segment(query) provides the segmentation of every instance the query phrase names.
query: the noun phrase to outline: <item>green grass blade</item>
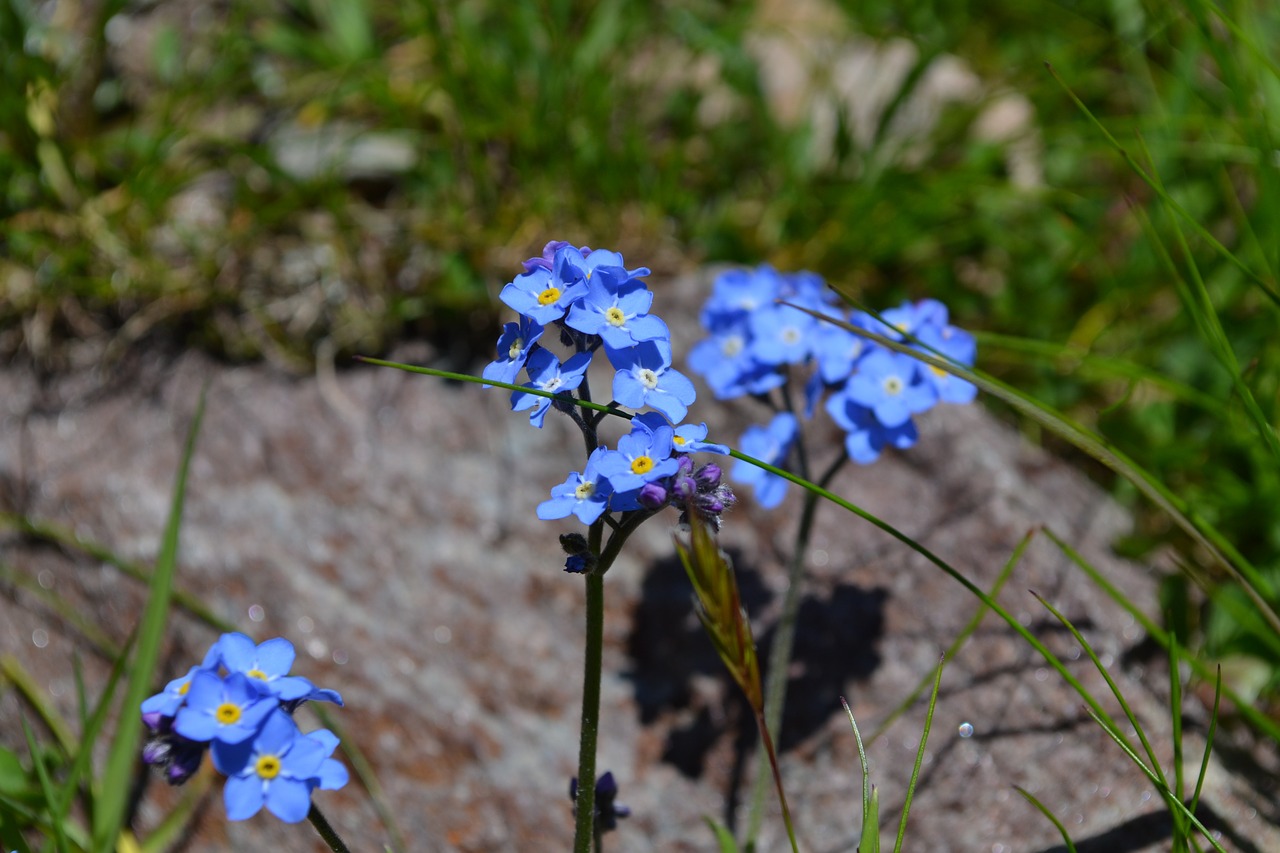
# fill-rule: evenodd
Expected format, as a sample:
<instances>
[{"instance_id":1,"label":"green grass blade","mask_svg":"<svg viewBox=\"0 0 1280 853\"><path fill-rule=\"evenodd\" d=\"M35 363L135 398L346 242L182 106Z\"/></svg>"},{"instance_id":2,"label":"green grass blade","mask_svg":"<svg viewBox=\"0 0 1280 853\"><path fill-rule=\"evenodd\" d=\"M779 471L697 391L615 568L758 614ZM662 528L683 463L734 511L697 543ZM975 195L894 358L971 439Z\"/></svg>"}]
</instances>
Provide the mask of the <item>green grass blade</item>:
<instances>
[{"instance_id":1,"label":"green grass blade","mask_svg":"<svg viewBox=\"0 0 1280 853\"><path fill-rule=\"evenodd\" d=\"M851 709L844 697L840 697L841 703L849 719L854 735L859 757L862 780L862 820L858 853L880 853L880 839L878 805L878 796L870 780L869 765L863 741Z\"/></svg>"},{"instance_id":2,"label":"green grass blade","mask_svg":"<svg viewBox=\"0 0 1280 853\"><path fill-rule=\"evenodd\" d=\"M1206 737L1205 749L1201 762L1194 791L1191 799L1190 810L1194 813L1198 805L1207 771L1218 724L1222 691L1221 666L1216 671L1214 702L1211 715L1209 728Z\"/></svg>"},{"instance_id":3,"label":"green grass blade","mask_svg":"<svg viewBox=\"0 0 1280 853\"><path fill-rule=\"evenodd\" d=\"M77 747L77 740L66 722L59 714L43 697L43 692L32 677L15 657L6 656L0 659L0 675L12 685L37 715L48 730L54 737L65 755L69 756L74 753Z\"/></svg>"},{"instance_id":4,"label":"green grass blade","mask_svg":"<svg viewBox=\"0 0 1280 853\"><path fill-rule=\"evenodd\" d=\"M1073 548L1050 529L1044 528L1044 534L1106 594L1136 620L1147 634L1168 653L1170 642L1169 633L1137 607L1100 572ZM1220 677L1218 684L1240 714L1246 718L1253 726L1275 740L1280 742L1280 725L1259 711L1230 688L1221 686ZM1200 677L1208 681L1213 679L1212 669L1193 655L1185 658Z\"/></svg>"},{"instance_id":5,"label":"green grass blade","mask_svg":"<svg viewBox=\"0 0 1280 853\"><path fill-rule=\"evenodd\" d=\"M118 726L102 779L102 788L93 817L93 848L100 853L111 853L123 826L142 727L137 709L151 689L163 639L173 587L188 474L205 407L205 394L202 390L186 439L175 481L169 515L151 581L148 600L138 627L136 648L127 686L120 709Z\"/></svg>"},{"instance_id":6,"label":"green grass blade","mask_svg":"<svg viewBox=\"0 0 1280 853\"><path fill-rule=\"evenodd\" d=\"M1060 833L1068 853L1076 853L1076 848L1065 827L1052 811L1030 792L1018 785L1014 785L1013 789L1044 815L1056 828Z\"/></svg>"},{"instance_id":7,"label":"green grass blade","mask_svg":"<svg viewBox=\"0 0 1280 853\"><path fill-rule=\"evenodd\" d=\"M894 849L894 853L901 853L902 845L905 837L906 827L910 809L923 760L934 714L943 670L945 665L945 657L939 661L922 733L899 822Z\"/></svg>"},{"instance_id":8,"label":"green grass blade","mask_svg":"<svg viewBox=\"0 0 1280 853\"><path fill-rule=\"evenodd\" d=\"M909 709L928 687L931 678L925 675L907 697L888 714L868 740L871 744L880 738L897 719ZM993 600L997 598L1038 530L1034 529L1027 533L1015 548L1011 556L1002 569L987 596ZM971 636L980 626L990 609L982 603L959 634L944 653L944 658L953 659Z\"/></svg>"},{"instance_id":9,"label":"green grass blade","mask_svg":"<svg viewBox=\"0 0 1280 853\"><path fill-rule=\"evenodd\" d=\"M1168 655L1170 688L1170 697L1169 704L1172 733L1174 783L1173 792L1179 801L1184 799L1185 784L1183 762L1182 700L1181 657L1180 647L1175 633L1170 631L1170 650ZM1186 850L1185 837L1180 837L1175 831L1175 850Z\"/></svg>"},{"instance_id":10,"label":"green grass blade","mask_svg":"<svg viewBox=\"0 0 1280 853\"><path fill-rule=\"evenodd\" d=\"M1113 724L1099 718L1090 708L1088 712L1103 729L1121 748L1156 788L1158 793L1164 798L1171 811L1176 810L1188 819L1208 842L1220 853L1227 853L1214 838L1203 824L1168 788L1125 741Z\"/></svg>"},{"instance_id":11,"label":"green grass blade","mask_svg":"<svg viewBox=\"0 0 1280 853\"><path fill-rule=\"evenodd\" d=\"M45 808L50 814L50 829L54 846L59 853L66 853L69 849L63 823L54 813L59 797L45 765L44 750L37 741L25 717L21 720L22 728L33 764L34 771L39 784Z\"/></svg>"},{"instance_id":12,"label":"green grass blade","mask_svg":"<svg viewBox=\"0 0 1280 853\"><path fill-rule=\"evenodd\" d=\"M57 804L53 816L55 822L64 821L70 813L81 779L89 777L93 755L93 745L97 742L111 708L113 698L125 670L125 663L132 648L132 635L114 662L106 684L94 708L84 717L82 735L68 774L61 799ZM91 789L90 798L95 795Z\"/></svg>"},{"instance_id":13,"label":"green grass blade","mask_svg":"<svg viewBox=\"0 0 1280 853\"><path fill-rule=\"evenodd\" d=\"M716 840L720 853L739 853L739 848L733 834L723 825L711 818L704 816L704 821L711 830Z\"/></svg>"}]
</instances>

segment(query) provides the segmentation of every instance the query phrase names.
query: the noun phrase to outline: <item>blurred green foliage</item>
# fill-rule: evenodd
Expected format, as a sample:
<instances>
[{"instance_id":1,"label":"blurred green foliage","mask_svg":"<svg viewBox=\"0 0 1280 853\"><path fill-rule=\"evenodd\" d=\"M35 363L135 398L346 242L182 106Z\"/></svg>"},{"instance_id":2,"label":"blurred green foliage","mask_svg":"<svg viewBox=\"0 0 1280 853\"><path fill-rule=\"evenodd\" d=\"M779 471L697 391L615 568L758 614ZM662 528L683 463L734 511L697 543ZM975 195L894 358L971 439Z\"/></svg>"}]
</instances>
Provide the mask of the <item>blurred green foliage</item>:
<instances>
[{"instance_id":1,"label":"blurred green foliage","mask_svg":"<svg viewBox=\"0 0 1280 853\"><path fill-rule=\"evenodd\" d=\"M983 366L1103 433L1227 535L1262 575L1280 585L1280 466L1273 450L1280 366L1275 293L1279 263L1280 5L1262 2L1115 0L865 0L800 14L814 4L549 0L529 4L359 0L228 0L227 4L90 2L70 21L36 0L0 0L0 352L49 368L76 364L78 340L103 341L107 357L158 331L233 358L269 358L298 366L359 351L375 355L410 334L466 343L470 354L492 345L493 293L549 237L610 246L663 273L714 260L814 269L848 293L879 305L928 295L947 301L960 325L986 331ZM1207 618L1192 587L1173 584L1166 593L1181 637L1201 636L1214 656L1250 655L1271 661L1267 687L1277 686L1271 646L1218 608ZM839 86L844 50L861 50L874 64L901 50L906 63L864 79L883 89L878 110L860 112L827 92ZM1169 542L1192 569L1200 557L1163 518L1146 513L1125 548L1139 557ZM778 96L779 42L813 60L813 81L791 100ZM936 70L955 56L964 62L962 96L934 103L925 97ZM990 132L991 108L1013 92L1027 119ZM1161 191L1142 179L1072 97L1090 110ZM1239 596L1207 575L1209 597Z\"/></svg>"}]
</instances>

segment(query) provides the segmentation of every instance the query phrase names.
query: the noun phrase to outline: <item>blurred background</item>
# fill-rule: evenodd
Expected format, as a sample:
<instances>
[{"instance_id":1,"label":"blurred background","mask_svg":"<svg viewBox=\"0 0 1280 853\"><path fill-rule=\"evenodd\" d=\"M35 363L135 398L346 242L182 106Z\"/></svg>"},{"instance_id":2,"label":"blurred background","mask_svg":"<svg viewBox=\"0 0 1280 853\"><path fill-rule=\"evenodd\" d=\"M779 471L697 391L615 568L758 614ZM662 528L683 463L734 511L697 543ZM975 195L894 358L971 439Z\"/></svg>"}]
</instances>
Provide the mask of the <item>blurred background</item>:
<instances>
[{"instance_id":1,"label":"blurred background","mask_svg":"<svg viewBox=\"0 0 1280 853\"><path fill-rule=\"evenodd\" d=\"M1100 432L1173 490L1194 514L1215 524L1269 582L1280 582L1280 465L1239 401L1241 382L1250 389L1265 422L1274 425L1280 381L1275 267L1280 263L1280 65L1280 4L1094 0L868 0L432 2L425 0L0 0L0 359L40 374L112 367L145 346L199 347L229 361L266 360L302 373L425 338L453 366L478 366L496 338L497 291L549 238L614 249L664 277L708 263L766 263L817 272L850 297L877 308L929 296L946 301L957 324L981 332L979 366ZM1165 587L1166 619L1212 657L1233 662L1238 687L1265 698L1277 687L1277 641L1238 619L1240 591L1207 574L1202 594L1181 574ZM1171 545L1190 568L1199 556L1164 516L1144 509L1132 487L1027 421L1022 429L1088 471L1139 512L1137 527L1116 546L1130 557Z\"/></svg>"}]
</instances>

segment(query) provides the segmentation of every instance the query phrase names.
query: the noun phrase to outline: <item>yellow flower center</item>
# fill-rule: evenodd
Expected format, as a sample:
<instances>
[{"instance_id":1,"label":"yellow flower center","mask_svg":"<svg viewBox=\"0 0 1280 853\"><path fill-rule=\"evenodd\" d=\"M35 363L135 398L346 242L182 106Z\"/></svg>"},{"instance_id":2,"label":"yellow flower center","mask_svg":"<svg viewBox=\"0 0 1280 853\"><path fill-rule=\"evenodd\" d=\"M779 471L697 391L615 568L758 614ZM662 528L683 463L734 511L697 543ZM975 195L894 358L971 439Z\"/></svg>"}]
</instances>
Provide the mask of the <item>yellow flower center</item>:
<instances>
[{"instance_id":1,"label":"yellow flower center","mask_svg":"<svg viewBox=\"0 0 1280 853\"><path fill-rule=\"evenodd\" d=\"M279 757L274 755L262 755L256 760L255 768L257 775L264 780L268 780L273 779L280 774L282 767Z\"/></svg>"},{"instance_id":2,"label":"yellow flower center","mask_svg":"<svg viewBox=\"0 0 1280 853\"><path fill-rule=\"evenodd\" d=\"M948 372L938 367L933 365L929 365L928 369L936 376L939 378L945 378L948 374Z\"/></svg>"},{"instance_id":3,"label":"yellow flower center","mask_svg":"<svg viewBox=\"0 0 1280 853\"><path fill-rule=\"evenodd\" d=\"M256 668L255 668L245 672L248 677L257 679L263 681L268 681L269 677L266 673Z\"/></svg>"},{"instance_id":4,"label":"yellow flower center","mask_svg":"<svg viewBox=\"0 0 1280 853\"><path fill-rule=\"evenodd\" d=\"M625 323L626 319L624 312L619 308L615 306L609 308L605 313L606 319L608 323L616 327L620 327Z\"/></svg>"},{"instance_id":5,"label":"yellow flower center","mask_svg":"<svg viewBox=\"0 0 1280 853\"><path fill-rule=\"evenodd\" d=\"M553 304L557 302L561 295L561 291L557 288L553 286L547 288L538 295L538 300L539 304L544 306Z\"/></svg>"},{"instance_id":6,"label":"yellow flower center","mask_svg":"<svg viewBox=\"0 0 1280 853\"><path fill-rule=\"evenodd\" d=\"M642 455L633 459L630 466L633 473L638 475L642 475L648 472L654 468L655 464L654 460L650 457L646 455Z\"/></svg>"},{"instance_id":7,"label":"yellow flower center","mask_svg":"<svg viewBox=\"0 0 1280 853\"><path fill-rule=\"evenodd\" d=\"M676 434L673 438L673 443L678 446L682 446L686 443L686 439L683 437Z\"/></svg>"},{"instance_id":8,"label":"yellow flower center","mask_svg":"<svg viewBox=\"0 0 1280 853\"><path fill-rule=\"evenodd\" d=\"M178 689L178 694L185 696L188 692L190 688L190 679L181 685Z\"/></svg>"},{"instance_id":9,"label":"yellow flower center","mask_svg":"<svg viewBox=\"0 0 1280 853\"><path fill-rule=\"evenodd\" d=\"M233 703L222 703L217 708L215 712L215 716L220 725L230 725L238 722L241 717L242 712L241 707Z\"/></svg>"}]
</instances>

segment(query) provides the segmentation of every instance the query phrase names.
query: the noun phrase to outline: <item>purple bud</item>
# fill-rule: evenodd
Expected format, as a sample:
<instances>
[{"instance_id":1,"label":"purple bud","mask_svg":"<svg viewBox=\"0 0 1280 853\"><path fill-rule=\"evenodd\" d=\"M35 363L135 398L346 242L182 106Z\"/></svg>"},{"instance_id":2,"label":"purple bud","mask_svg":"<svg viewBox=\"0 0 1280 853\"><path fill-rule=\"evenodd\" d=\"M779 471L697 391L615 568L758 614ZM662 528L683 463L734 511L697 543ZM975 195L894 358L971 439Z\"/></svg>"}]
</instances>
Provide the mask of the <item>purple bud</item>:
<instances>
[{"instance_id":1,"label":"purple bud","mask_svg":"<svg viewBox=\"0 0 1280 853\"><path fill-rule=\"evenodd\" d=\"M555 253L561 248L570 245L565 241L550 241L544 246L541 257L532 258L523 262L523 266L527 272L532 272L537 269L544 269L551 272L553 265Z\"/></svg>"},{"instance_id":2,"label":"purple bud","mask_svg":"<svg viewBox=\"0 0 1280 853\"><path fill-rule=\"evenodd\" d=\"M582 554L569 555L566 561L564 571L570 573L586 573L588 561L586 555Z\"/></svg>"},{"instance_id":3,"label":"purple bud","mask_svg":"<svg viewBox=\"0 0 1280 853\"><path fill-rule=\"evenodd\" d=\"M156 711L146 712L141 715L143 723L154 733L160 730L162 723L165 718L161 712Z\"/></svg>"},{"instance_id":4,"label":"purple bud","mask_svg":"<svg viewBox=\"0 0 1280 853\"><path fill-rule=\"evenodd\" d=\"M698 470L694 475L700 486L706 489L712 489L719 485L722 477L722 469L716 463L708 463Z\"/></svg>"},{"instance_id":5,"label":"purple bud","mask_svg":"<svg viewBox=\"0 0 1280 853\"><path fill-rule=\"evenodd\" d=\"M672 490L677 499L684 501L688 500L696 495L698 491L698 484L692 477L676 475L673 481Z\"/></svg>"},{"instance_id":6,"label":"purple bud","mask_svg":"<svg viewBox=\"0 0 1280 853\"><path fill-rule=\"evenodd\" d=\"M644 484L639 491L637 498L638 502L643 506L649 509L656 509L660 508L666 504L668 499L668 493L666 488L658 483L654 482Z\"/></svg>"},{"instance_id":7,"label":"purple bud","mask_svg":"<svg viewBox=\"0 0 1280 853\"><path fill-rule=\"evenodd\" d=\"M688 476L692 474L694 464L691 458L687 455L678 456L677 466L677 475Z\"/></svg>"}]
</instances>

